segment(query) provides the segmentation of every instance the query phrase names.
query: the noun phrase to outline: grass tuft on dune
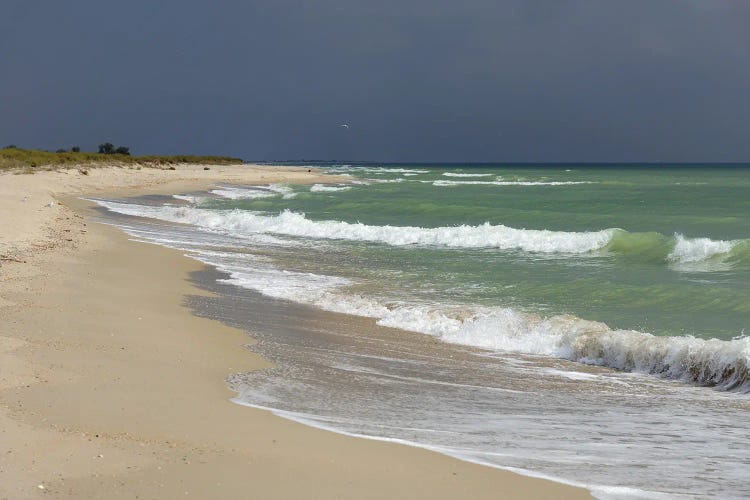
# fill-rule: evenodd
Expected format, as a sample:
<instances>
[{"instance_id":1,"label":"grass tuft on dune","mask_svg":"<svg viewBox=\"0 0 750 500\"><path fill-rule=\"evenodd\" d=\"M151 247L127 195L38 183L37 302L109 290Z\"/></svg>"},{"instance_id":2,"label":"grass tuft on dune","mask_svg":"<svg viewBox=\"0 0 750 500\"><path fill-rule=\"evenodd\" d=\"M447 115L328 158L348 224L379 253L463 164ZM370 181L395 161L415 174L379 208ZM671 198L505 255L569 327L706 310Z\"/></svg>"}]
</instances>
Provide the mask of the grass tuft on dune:
<instances>
[{"instance_id":1,"label":"grass tuft on dune","mask_svg":"<svg viewBox=\"0 0 750 500\"><path fill-rule=\"evenodd\" d=\"M52 170L60 168L71 168L83 166L90 167L118 165L128 166L133 165L154 166L179 164L183 163L213 165L219 165L242 164L243 159L221 156L169 155L135 156L120 154L105 154L89 152L54 152L8 147L0 150L0 170L17 170L24 173L32 173L38 170Z\"/></svg>"}]
</instances>

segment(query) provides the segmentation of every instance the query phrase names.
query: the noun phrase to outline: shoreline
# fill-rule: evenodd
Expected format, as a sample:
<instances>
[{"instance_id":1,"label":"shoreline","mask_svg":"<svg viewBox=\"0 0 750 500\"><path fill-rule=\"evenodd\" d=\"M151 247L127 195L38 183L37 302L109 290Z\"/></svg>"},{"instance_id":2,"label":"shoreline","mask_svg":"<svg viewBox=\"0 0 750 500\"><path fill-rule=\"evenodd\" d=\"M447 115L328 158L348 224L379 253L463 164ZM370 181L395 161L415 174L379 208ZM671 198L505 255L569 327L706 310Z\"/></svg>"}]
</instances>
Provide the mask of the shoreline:
<instances>
[{"instance_id":1,"label":"shoreline","mask_svg":"<svg viewBox=\"0 0 750 500\"><path fill-rule=\"evenodd\" d=\"M453 498L459 495L476 497L587 498L586 490L474 464L410 446L354 438L295 423L267 412L235 404L225 381L230 374L270 366L261 357L241 347L251 341L245 332L191 314L183 302L186 295L207 294L187 281L188 274L206 267L175 250L132 241L118 228L90 222L90 203L70 197L85 195L142 195L202 189L218 182L249 184L339 182L346 180L288 167L214 167L209 171L196 169L150 172L125 169L94 169L85 178L75 173L43 173L27 176L0 175L0 210L13 215L0 224L2 260L0 299L0 367L0 443L0 498L31 498L45 492L57 497L111 498L208 496L232 498L250 494L264 497Z\"/></svg>"}]
</instances>

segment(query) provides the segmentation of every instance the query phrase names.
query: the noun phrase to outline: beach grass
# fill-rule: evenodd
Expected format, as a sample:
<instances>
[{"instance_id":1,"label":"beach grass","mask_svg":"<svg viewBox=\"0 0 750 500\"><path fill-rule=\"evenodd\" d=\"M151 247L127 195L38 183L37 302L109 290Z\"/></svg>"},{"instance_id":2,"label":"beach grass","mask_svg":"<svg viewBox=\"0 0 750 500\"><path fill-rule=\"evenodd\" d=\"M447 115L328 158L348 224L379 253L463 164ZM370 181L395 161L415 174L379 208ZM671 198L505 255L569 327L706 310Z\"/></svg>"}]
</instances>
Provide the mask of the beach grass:
<instances>
[{"instance_id":1,"label":"beach grass","mask_svg":"<svg viewBox=\"0 0 750 500\"><path fill-rule=\"evenodd\" d=\"M0 170L15 170L25 173L32 173L38 170L48 170L62 168L75 168L83 166L90 167L118 165L129 166L137 165L152 166L183 164L226 165L243 163L243 159L223 156L168 155L133 156L121 154L104 154L89 152L54 152L9 147L0 150Z\"/></svg>"}]
</instances>

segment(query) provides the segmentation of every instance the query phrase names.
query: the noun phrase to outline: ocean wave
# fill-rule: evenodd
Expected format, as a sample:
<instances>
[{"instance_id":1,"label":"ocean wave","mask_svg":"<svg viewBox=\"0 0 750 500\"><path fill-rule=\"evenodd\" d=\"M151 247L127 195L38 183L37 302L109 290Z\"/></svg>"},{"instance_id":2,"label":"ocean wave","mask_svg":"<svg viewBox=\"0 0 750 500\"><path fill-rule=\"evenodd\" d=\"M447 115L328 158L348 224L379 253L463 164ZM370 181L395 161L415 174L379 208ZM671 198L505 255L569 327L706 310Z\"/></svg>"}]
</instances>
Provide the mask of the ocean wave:
<instances>
[{"instance_id":1,"label":"ocean wave","mask_svg":"<svg viewBox=\"0 0 750 500\"><path fill-rule=\"evenodd\" d=\"M568 232L519 229L486 223L478 226L459 226L428 228L404 226L376 226L338 221L312 221L303 214L286 210L275 216L242 210L220 211L189 207L159 206L147 206L99 200L100 204L113 211L129 215L150 217L174 222L192 224L209 229L226 231L234 235L261 233L269 233L308 238L375 242L396 246L418 245L457 248L488 248L513 249L543 253L587 253L605 246L611 238L613 230L590 232Z\"/></svg>"},{"instance_id":2,"label":"ocean wave","mask_svg":"<svg viewBox=\"0 0 750 500\"><path fill-rule=\"evenodd\" d=\"M494 350L546 355L583 363L604 366L624 371L649 374L706 386L713 386L725 390L750 390L749 374L750 360L750 337L726 341L715 339L702 339L690 336L664 337L631 330L613 330L603 323L590 321L568 315L545 318L508 309L486 309L466 319L454 318L439 311L409 308L402 308L391 311L377 322L382 325L403 328L437 336L443 341Z\"/></svg>"},{"instance_id":3,"label":"ocean wave","mask_svg":"<svg viewBox=\"0 0 750 500\"><path fill-rule=\"evenodd\" d=\"M632 233L621 230L617 230L610 241L604 248L608 252L622 255L627 258L634 258L644 261L663 261L680 266L683 270L702 271L720 270L727 268L707 266L703 267L694 264L725 264L730 266L740 264L746 265L750 263L750 240L715 240L703 237L690 238L678 233L668 236L653 232L643 233Z\"/></svg>"},{"instance_id":4,"label":"ocean wave","mask_svg":"<svg viewBox=\"0 0 750 500\"><path fill-rule=\"evenodd\" d=\"M228 267L212 259L200 259L229 273L225 282L257 291L267 296L315 306L328 311L374 318L379 325L435 336L442 341L490 350L550 356L587 364L610 367L622 371L641 373L724 390L750 391L750 336L729 341L697 338L692 336L664 337L638 331L610 329L606 324L567 315L544 317L507 308L471 308L464 306L399 304L391 307L382 301L354 294L347 294L343 288L352 283L344 278L278 270L270 267L243 269Z\"/></svg>"},{"instance_id":5,"label":"ocean wave","mask_svg":"<svg viewBox=\"0 0 750 500\"><path fill-rule=\"evenodd\" d=\"M225 186L210 191L210 193L220 197L234 200L268 198L270 197L281 196L286 199L296 196L296 194L291 187L281 184L270 184L266 186L239 187L231 186Z\"/></svg>"},{"instance_id":6,"label":"ocean wave","mask_svg":"<svg viewBox=\"0 0 750 500\"><path fill-rule=\"evenodd\" d=\"M466 178L479 177L488 177L494 175L489 173L470 173L450 172L446 172L442 174L443 176L452 177Z\"/></svg>"},{"instance_id":7,"label":"ocean wave","mask_svg":"<svg viewBox=\"0 0 750 500\"><path fill-rule=\"evenodd\" d=\"M418 169L397 168L381 167L364 167L357 169L360 171L378 174L398 173L405 174L403 173L423 174L430 173L430 170Z\"/></svg>"},{"instance_id":8,"label":"ocean wave","mask_svg":"<svg viewBox=\"0 0 750 500\"><path fill-rule=\"evenodd\" d=\"M467 225L428 228L412 226L378 226L332 220L317 221L308 219L305 214L285 210L276 216L244 210L210 210L194 207L150 206L100 200L95 200L101 205L113 211L129 215L150 217L180 223L192 224L211 230L224 231L236 236L265 233L304 238L373 242L396 246L427 246L453 248L492 248L545 254L596 255L615 255L638 260L678 264L722 262L730 264L750 264L750 240L727 241L704 238L688 238L680 234L666 236L659 233L631 233L621 229L611 228L597 231L575 232L515 228L487 223L475 226ZM697 271L701 268L690 268Z\"/></svg>"},{"instance_id":9,"label":"ocean wave","mask_svg":"<svg viewBox=\"0 0 750 500\"><path fill-rule=\"evenodd\" d=\"M265 189L249 188L245 188L225 187L222 188L211 190L210 193L223 198L235 200L244 199L252 199L272 197L277 196L277 193Z\"/></svg>"},{"instance_id":10,"label":"ocean wave","mask_svg":"<svg viewBox=\"0 0 750 500\"><path fill-rule=\"evenodd\" d=\"M338 173L355 171L353 172L370 173L380 175L392 173L393 174L426 174L431 172L431 170L411 168L400 168L354 165L342 165L340 166L332 166L327 169L327 172Z\"/></svg>"},{"instance_id":11,"label":"ocean wave","mask_svg":"<svg viewBox=\"0 0 750 500\"><path fill-rule=\"evenodd\" d=\"M712 240L708 238L699 238L689 239L680 234L676 234L675 237L676 242L673 249L669 255L669 259L679 262L690 263L704 261L722 255L728 255L739 242L734 241L716 240Z\"/></svg>"},{"instance_id":12,"label":"ocean wave","mask_svg":"<svg viewBox=\"0 0 750 500\"><path fill-rule=\"evenodd\" d=\"M310 189L311 192L331 192L346 191L351 189L351 186L333 185L318 184L314 184Z\"/></svg>"},{"instance_id":13,"label":"ocean wave","mask_svg":"<svg viewBox=\"0 0 750 500\"><path fill-rule=\"evenodd\" d=\"M287 199L295 197L297 194L291 187L285 184L269 184L267 188L271 191L275 193L280 194L282 198Z\"/></svg>"},{"instance_id":14,"label":"ocean wave","mask_svg":"<svg viewBox=\"0 0 750 500\"><path fill-rule=\"evenodd\" d=\"M403 176L398 178L392 179L372 179L373 182L380 183L400 183L405 181L406 180Z\"/></svg>"},{"instance_id":15,"label":"ocean wave","mask_svg":"<svg viewBox=\"0 0 750 500\"><path fill-rule=\"evenodd\" d=\"M591 184L594 182L588 181L505 181L501 180L489 181L462 181L444 180L440 179L431 182L434 186L445 187L451 187L469 185L477 185L512 186L561 186L570 185Z\"/></svg>"}]
</instances>

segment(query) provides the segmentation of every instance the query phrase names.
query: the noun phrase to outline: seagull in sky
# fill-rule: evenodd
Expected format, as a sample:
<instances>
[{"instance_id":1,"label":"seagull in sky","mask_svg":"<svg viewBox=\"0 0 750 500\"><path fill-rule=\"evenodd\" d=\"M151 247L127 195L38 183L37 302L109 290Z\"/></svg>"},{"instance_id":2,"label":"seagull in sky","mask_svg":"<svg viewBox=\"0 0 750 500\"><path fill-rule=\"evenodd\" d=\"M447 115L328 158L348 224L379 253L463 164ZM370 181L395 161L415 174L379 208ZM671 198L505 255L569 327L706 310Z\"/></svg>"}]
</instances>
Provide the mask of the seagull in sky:
<instances>
[{"instance_id":1,"label":"seagull in sky","mask_svg":"<svg viewBox=\"0 0 750 500\"><path fill-rule=\"evenodd\" d=\"M347 129L348 130L350 128L348 124L341 124L340 127L343 128Z\"/></svg>"}]
</instances>

